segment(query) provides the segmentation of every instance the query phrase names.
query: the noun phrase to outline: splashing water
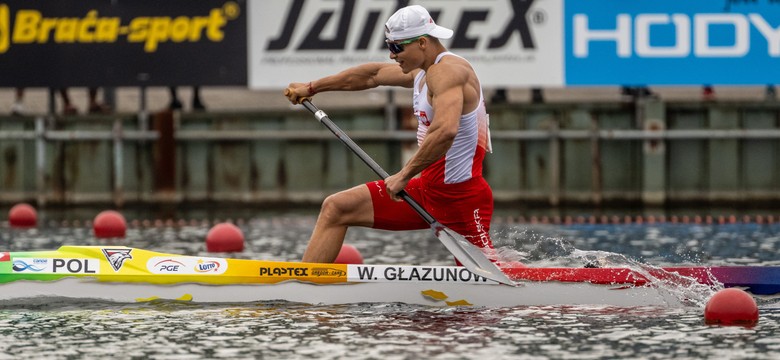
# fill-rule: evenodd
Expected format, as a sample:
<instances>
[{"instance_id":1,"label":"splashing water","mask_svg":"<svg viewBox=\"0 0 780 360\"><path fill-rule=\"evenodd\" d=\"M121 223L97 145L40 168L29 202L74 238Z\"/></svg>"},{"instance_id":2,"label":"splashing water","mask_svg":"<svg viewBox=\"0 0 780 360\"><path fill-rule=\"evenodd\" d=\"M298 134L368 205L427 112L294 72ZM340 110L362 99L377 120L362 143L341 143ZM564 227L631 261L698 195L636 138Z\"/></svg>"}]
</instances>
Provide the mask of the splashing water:
<instances>
[{"instance_id":1,"label":"splashing water","mask_svg":"<svg viewBox=\"0 0 780 360\"><path fill-rule=\"evenodd\" d=\"M578 267L623 268L628 269L644 277L652 286L676 299L681 303L690 306L704 307L715 292L724 287L709 274L710 283L715 285L703 284L691 277L684 276L674 272L667 271L660 267L647 264L622 254L605 251L578 249L563 238L533 233L526 228L513 230L508 238L502 236L497 238L496 243L503 245L496 248L494 253L497 260L504 263L520 262L530 267Z\"/></svg>"},{"instance_id":2,"label":"splashing water","mask_svg":"<svg viewBox=\"0 0 780 360\"><path fill-rule=\"evenodd\" d=\"M646 264L621 254L602 251L590 251L575 249L568 257L583 260L587 265L605 268L626 268L641 275L660 290L669 293L685 304L703 307L715 292L723 288L722 284L718 283L710 274L710 280L715 286L700 283L696 279L665 270L660 267Z\"/></svg>"}]
</instances>

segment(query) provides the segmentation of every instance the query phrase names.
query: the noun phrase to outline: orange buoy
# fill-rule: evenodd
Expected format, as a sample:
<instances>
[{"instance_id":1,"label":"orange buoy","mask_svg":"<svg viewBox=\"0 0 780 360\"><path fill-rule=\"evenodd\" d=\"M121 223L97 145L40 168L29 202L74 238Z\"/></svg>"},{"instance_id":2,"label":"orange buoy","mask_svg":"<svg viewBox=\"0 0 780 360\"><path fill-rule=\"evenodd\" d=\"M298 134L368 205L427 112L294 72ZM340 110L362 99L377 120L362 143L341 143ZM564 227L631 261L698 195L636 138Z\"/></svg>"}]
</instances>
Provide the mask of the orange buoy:
<instances>
[{"instance_id":1,"label":"orange buoy","mask_svg":"<svg viewBox=\"0 0 780 360\"><path fill-rule=\"evenodd\" d=\"M125 238L127 225L124 216L119 212L111 210L106 210L98 214L93 221L93 227L94 235L99 238Z\"/></svg>"},{"instance_id":2,"label":"orange buoy","mask_svg":"<svg viewBox=\"0 0 780 360\"><path fill-rule=\"evenodd\" d=\"M244 245L244 236L241 230L235 225L231 223L219 223L211 228L208 233L206 239L206 247L208 252L239 252L243 251Z\"/></svg>"},{"instance_id":3,"label":"orange buoy","mask_svg":"<svg viewBox=\"0 0 780 360\"><path fill-rule=\"evenodd\" d=\"M717 292L707 303L704 312L705 323L711 325L724 325L753 326L757 324L759 316L757 304L752 296L743 290L735 288L727 288Z\"/></svg>"},{"instance_id":4,"label":"orange buoy","mask_svg":"<svg viewBox=\"0 0 780 360\"><path fill-rule=\"evenodd\" d=\"M28 228L35 227L37 223L37 211L31 205L24 203L14 205L9 212L9 223L11 227L20 228Z\"/></svg>"},{"instance_id":5,"label":"orange buoy","mask_svg":"<svg viewBox=\"0 0 780 360\"><path fill-rule=\"evenodd\" d=\"M343 244L339 253L333 263L342 264L363 264L363 258L360 252L352 245Z\"/></svg>"}]
</instances>

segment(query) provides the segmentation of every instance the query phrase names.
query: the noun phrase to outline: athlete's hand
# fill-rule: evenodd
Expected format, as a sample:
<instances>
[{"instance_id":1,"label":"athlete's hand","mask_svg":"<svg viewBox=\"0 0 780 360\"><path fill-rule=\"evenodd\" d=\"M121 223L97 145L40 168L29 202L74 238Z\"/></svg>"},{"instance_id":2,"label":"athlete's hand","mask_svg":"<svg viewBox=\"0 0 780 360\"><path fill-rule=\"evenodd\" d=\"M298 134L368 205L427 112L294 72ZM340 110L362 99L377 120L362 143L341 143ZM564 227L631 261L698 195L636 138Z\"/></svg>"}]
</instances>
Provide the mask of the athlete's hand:
<instances>
[{"instance_id":1,"label":"athlete's hand","mask_svg":"<svg viewBox=\"0 0 780 360\"><path fill-rule=\"evenodd\" d=\"M305 100L309 98L314 95L311 91L312 87L310 86L311 82L309 83L290 83L284 91L284 96L287 97L290 102L295 105L301 104Z\"/></svg>"},{"instance_id":2,"label":"athlete's hand","mask_svg":"<svg viewBox=\"0 0 780 360\"><path fill-rule=\"evenodd\" d=\"M386 191L393 201L403 201L397 194L405 188L409 181L402 176L398 173L385 178Z\"/></svg>"}]
</instances>

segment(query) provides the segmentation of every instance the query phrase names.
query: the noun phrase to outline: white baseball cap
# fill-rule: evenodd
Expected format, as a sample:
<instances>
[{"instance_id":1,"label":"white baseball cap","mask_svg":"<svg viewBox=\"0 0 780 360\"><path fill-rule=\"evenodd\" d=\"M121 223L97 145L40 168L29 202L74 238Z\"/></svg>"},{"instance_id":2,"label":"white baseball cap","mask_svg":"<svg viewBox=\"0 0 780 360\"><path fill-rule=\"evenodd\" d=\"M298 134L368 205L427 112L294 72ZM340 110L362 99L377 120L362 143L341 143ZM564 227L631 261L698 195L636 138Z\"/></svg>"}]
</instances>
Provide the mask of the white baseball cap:
<instances>
[{"instance_id":1,"label":"white baseball cap","mask_svg":"<svg viewBox=\"0 0 780 360\"><path fill-rule=\"evenodd\" d=\"M386 23L386 30L385 35L388 40L393 41L408 39L424 35L429 35L436 38L445 39L449 39L453 34L453 30L436 25L434 21L427 10L419 5L412 5L400 9L391 16Z\"/></svg>"}]
</instances>

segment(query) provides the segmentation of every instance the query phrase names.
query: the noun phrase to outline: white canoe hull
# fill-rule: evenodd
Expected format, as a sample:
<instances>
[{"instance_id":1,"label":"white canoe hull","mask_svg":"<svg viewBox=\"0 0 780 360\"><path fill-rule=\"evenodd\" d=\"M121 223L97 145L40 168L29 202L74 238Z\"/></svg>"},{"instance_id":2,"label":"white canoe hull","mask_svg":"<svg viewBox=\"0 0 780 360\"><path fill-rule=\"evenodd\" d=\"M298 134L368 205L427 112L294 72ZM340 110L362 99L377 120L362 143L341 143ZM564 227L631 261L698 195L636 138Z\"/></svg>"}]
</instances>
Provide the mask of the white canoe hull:
<instances>
[{"instance_id":1,"label":"white canoe hull","mask_svg":"<svg viewBox=\"0 0 780 360\"><path fill-rule=\"evenodd\" d=\"M191 283L166 285L141 283L114 283L75 278L66 278L56 281L20 281L4 284L0 293L0 304L22 304L63 299L87 299L123 303L133 303L157 300L180 301L189 301L201 303L237 303L279 301L313 304L400 303L430 306L466 305L496 307L547 305L591 305L680 307L684 305L684 300L664 289L651 286L614 286L585 283L528 282L516 287L501 285L484 285L405 283L357 283L324 285L290 281L274 284L212 285Z\"/></svg>"}]
</instances>

